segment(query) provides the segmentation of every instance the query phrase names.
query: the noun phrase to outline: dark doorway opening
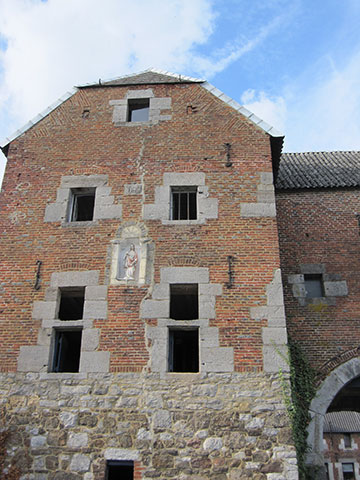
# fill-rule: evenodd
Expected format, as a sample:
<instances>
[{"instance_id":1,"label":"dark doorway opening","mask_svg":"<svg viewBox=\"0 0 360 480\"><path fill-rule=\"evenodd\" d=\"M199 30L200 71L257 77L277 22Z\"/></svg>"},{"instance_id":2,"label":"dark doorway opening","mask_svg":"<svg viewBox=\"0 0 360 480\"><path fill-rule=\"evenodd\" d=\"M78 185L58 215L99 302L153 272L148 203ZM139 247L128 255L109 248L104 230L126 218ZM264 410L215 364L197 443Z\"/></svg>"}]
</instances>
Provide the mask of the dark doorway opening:
<instances>
[{"instance_id":1,"label":"dark doorway opening","mask_svg":"<svg viewBox=\"0 0 360 480\"><path fill-rule=\"evenodd\" d=\"M169 372L199 372L199 340L198 329L169 329Z\"/></svg>"},{"instance_id":2,"label":"dark doorway opening","mask_svg":"<svg viewBox=\"0 0 360 480\"><path fill-rule=\"evenodd\" d=\"M106 473L105 480L133 480L134 470L133 462L129 461L108 461L106 465Z\"/></svg>"},{"instance_id":3,"label":"dark doorway opening","mask_svg":"<svg viewBox=\"0 0 360 480\"><path fill-rule=\"evenodd\" d=\"M55 333L54 357L53 366L53 372L78 372L79 370L82 330L57 330Z\"/></svg>"}]
</instances>

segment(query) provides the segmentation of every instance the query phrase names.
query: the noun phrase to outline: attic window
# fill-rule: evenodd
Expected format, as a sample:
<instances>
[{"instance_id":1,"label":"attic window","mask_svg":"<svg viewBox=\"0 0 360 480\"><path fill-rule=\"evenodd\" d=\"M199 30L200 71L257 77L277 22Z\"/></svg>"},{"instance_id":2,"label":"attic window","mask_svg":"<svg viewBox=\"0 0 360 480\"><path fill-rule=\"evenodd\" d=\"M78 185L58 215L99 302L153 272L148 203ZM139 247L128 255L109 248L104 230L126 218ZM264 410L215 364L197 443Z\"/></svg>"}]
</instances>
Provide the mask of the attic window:
<instances>
[{"instance_id":1,"label":"attic window","mask_svg":"<svg viewBox=\"0 0 360 480\"><path fill-rule=\"evenodd\" d=\"M324 297L324 293L323 284L322 274L305 274L304 279L306 295L307 298L319 298Z\"/></svg>"},{"instance_id":2,"label":"attic window","mask_svg":"<svg viewBox=\"0 0 360 480\"><path fill-rule=\"evenodd\" d=\"M193 320L198 319L199 315L198 302L198 284L170 284L170 318L177 320Z\"/></svg>"},{"instance_id":3,"label":"attic window","mask_svg":"<svg viewBox=\"0 0 360 480\"><path fill-rule=\"evenodd\" d=\"M128 109L127 122L149 122L149 106L150 102L148 98L146 99L128 99Z\"/></svg>"},{"instance_id":4,"label":"attic window","mask_svg":"<svg viewBox=\"0 0 360 480\"><path fill-rule=\"evenodd\" d=\"M198 329L169 329L169 372L181 372L186 373L195 372L199 372L199 336Z\"/></svg>"},{"instance_id":5,"label":"attic window","mask_svg":"<svg viewBox=\"0 0 360 480\"><path fill-rule=\"evenodd\" d=\"M126 480L133 480L134 470L134 466L132 461L120 461L108 460L106 466L106 473L105 480L119 480L117 479Z\"/></svg>"},{"instance_id":6,"label":"attic window","mask_svg":"<svg viewBox=\"0 0 360 480\"><path fill-rule=\"evenodd\" d=\"M82 330L57 330L55 333L54 355L52 372L78 372L79 370Z\"/></svg>"},{"instance_id":7,"label":"attic window","mask_svg":"<svg viewBox=\"0 0 360 480\"><path fill-rule=\"evenodd\" d=\"M95 194L96 188L75 188L71 190L71 198L70 213L69 217L71 222L88 221L92 221L94 216Z\"/></svg>"},{"instance_id":8,"label":"attic window","mask_svg":"<svg viewBox=\"0 0 360 480\"><path fill-rule=\"evenodd\" d=\"M171 187L171 220L197 220L197 186L193 187Z\"/></svg>"},{"instance_id":9,"label":"attic window","mask_svg":"<svg viewBox=\"0 0 360 480\"><path fill-rule=\"evenodd\" d=\"M80 287L76 288L60 288L60 296L59 311L58 318L61 320L78 320L83 318L84 299L85 293L85 287Z\"/></svg>"}]
</instances>

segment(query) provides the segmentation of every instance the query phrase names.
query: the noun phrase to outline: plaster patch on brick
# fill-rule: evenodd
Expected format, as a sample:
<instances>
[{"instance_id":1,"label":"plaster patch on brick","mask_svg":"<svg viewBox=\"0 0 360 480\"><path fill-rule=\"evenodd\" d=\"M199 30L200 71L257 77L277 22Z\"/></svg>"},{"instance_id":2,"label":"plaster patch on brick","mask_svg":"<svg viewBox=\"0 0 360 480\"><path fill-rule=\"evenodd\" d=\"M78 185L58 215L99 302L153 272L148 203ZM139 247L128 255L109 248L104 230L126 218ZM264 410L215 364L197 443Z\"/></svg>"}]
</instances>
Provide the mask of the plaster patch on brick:
<instances>
[{"instance_id":1,"label":"plaster patch on brick","mask_svg":"<svg viewBox=\"0 0 360 480\"><path fill-rule=\"evenodd\" d=\"M208 188L205 184L205 174L200 172L184 173L171 172L163 174L163 185L155 187L155 204L143 204L143 218L146 220L161 220L163 225L190 225L203 224L209 219L214 219L218 218L218 199L209 197L209 193ZM171 220L171 187L182 187L180 186L193 187L197 187L197 219L191 220Z\"/></svg>"},{"instance_id":2,"label":"plaster patch on brick","mask_svg":"<svg viewBox=\"0 0 360 480\"><path fill-rule=\"evenodd\" d=\"M67 225L86 226L91 225L94 221L104 219L121 219L122 213L122 205L114 203L114 196L110 196L111 189L108 185L108 175L75 175L71 176L62 176L61 183L57 193L56 201L47 205L45 211L44 222L60 222ZM77 189L80 188L95 188L95 199L93 221L83 221L79 222L73 221L69 221L71 197L71 189Z\"/></svg>"},{"instance_id":3,"label":"plaster patch on brick","mask_svg":"<svg viewBox=\"0 0 360 480\"><path fill-rule=\"evenodd\" d=\"M157 318L157 326L146 325L146 336L150 345L150 368L152 372L158 372L164 376L168 371L168 337L169 327L184 328L199 328L199 369L200 373L211 372L232 372L234 368L234 356L232 347L220 347L219 342L219 329L215 327L209 327L209 320L215 317L216 296L222 294L222 285L209 283L209 272L207 268L201 267L162 267L160 271L160 283L153 286L152 297L144 299L141 305L140 318ZM199 319L193 320L176 320L169 318L170 312L170 284L198 283Z\"/></svg>"},{"instance_id":4,"label":"plaster patch on brick","mask_svg":"<svg viewBox=\"0 0 360 480\"><path fill-rule=\"evenodd\" d=\"M240 215L243 217L276 217L275 194L273 182L273 176L271 172L260 172L260 181L257 187L257 203L241 203L240 207L241 211Z\"/></svg>"}]
</instances>

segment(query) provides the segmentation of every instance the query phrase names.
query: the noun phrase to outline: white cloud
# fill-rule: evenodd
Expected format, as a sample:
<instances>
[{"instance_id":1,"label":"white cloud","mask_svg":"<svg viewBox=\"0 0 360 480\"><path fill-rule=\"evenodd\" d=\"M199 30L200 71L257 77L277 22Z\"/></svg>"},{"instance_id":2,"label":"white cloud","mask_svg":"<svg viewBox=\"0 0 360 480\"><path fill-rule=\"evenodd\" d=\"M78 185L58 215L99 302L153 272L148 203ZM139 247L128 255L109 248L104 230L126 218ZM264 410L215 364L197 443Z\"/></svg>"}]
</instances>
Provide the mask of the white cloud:
<instances>
[{"instance_id":1,"label":"white cloud","mask_svg":"<svg viewBox=\"0 0 360 480\"><path fill-rule=\"evenodd\" d=\"M241 101L245 107L266 122L278 130L284 132L286 121L287 109L285 100L282 96L276 97L270 97L265 92L261 91L257 93L255 90L249 89L242 94Z\"/></svg>"}]
</instances>

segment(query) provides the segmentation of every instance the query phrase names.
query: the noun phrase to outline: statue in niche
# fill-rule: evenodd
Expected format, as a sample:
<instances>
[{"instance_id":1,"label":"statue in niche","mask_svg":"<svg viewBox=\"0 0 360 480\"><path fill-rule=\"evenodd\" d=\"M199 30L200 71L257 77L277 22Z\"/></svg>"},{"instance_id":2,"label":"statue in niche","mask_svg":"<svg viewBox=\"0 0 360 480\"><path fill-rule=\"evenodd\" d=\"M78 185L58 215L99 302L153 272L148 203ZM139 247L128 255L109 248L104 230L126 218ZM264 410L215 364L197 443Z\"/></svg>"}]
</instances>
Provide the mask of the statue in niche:
<instances>
[{"instance_id":1,"label":"statue in niche","mask_svg":"<svg viewBox=\"0 0 360 480\"><path fill-rule=\"evenodd\" d=\"M129 249L126 253L124 257L124 263L125 275L123 279L126 280L135 280L135 276L136 268L138 261L138 256L135 250L135 246L132 242Z\"/></svg>"}]
</instances>

